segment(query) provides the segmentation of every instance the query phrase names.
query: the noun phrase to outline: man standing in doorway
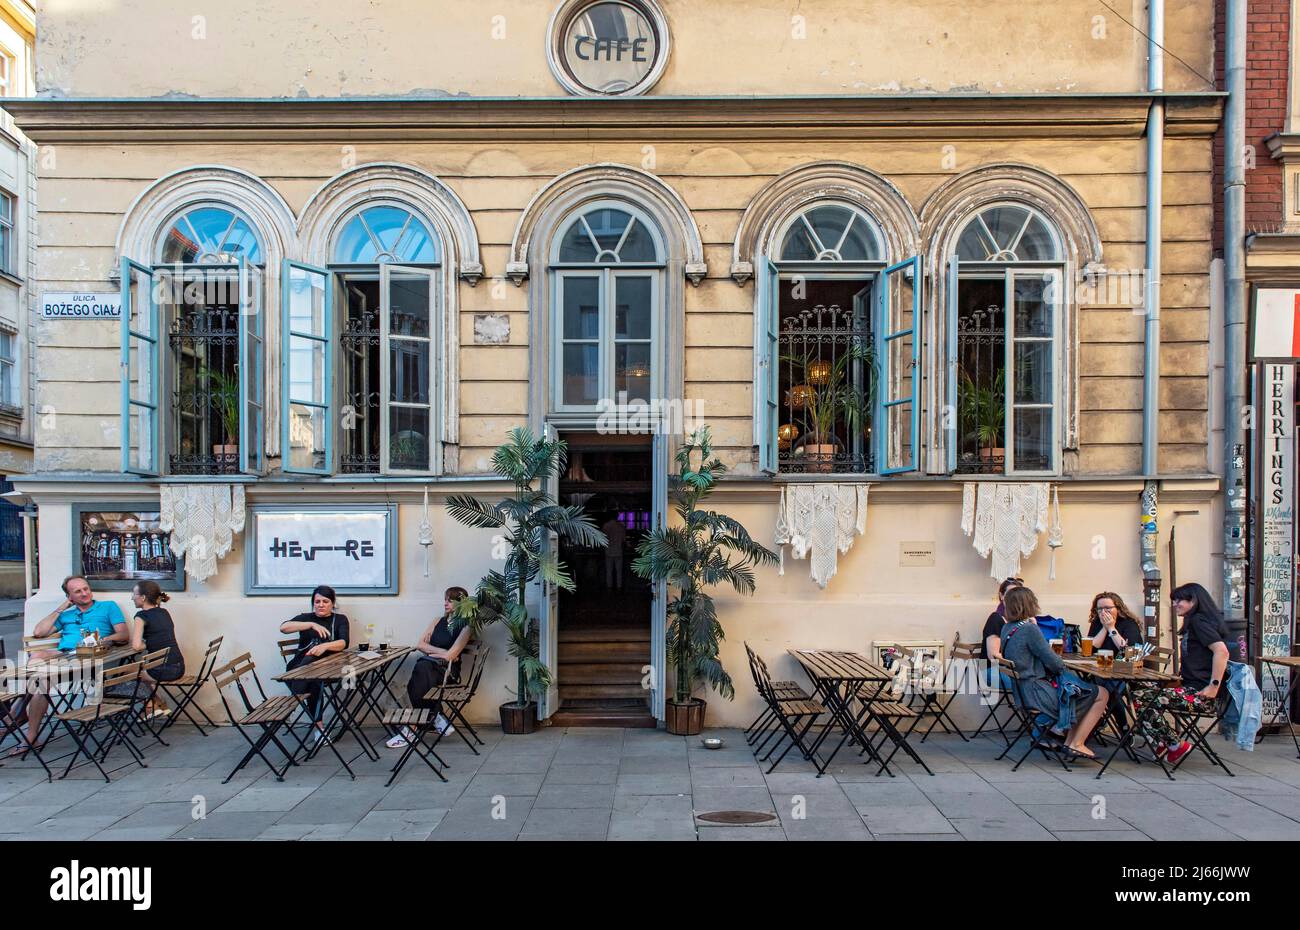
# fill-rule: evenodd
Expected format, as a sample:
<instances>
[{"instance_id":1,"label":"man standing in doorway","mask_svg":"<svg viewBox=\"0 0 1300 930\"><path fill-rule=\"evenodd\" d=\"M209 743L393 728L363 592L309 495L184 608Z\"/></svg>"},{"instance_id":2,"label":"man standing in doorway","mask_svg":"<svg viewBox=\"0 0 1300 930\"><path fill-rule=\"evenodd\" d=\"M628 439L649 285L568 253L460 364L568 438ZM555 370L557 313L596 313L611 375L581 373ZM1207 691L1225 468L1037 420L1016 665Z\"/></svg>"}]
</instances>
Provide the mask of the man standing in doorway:
<instances>
[{"instance_id":1,"label":"man standing in doorway","mask_svg":"<svg viewBox=\"0 0 1300 930\"><path fill-rule=\"evenodd\" d=\"M605 583L608 590L623 590L623 575L624 547L626 536L626 529L615 513L600 527L608 541L605 554Z\"/></svg>"}]
</instances>

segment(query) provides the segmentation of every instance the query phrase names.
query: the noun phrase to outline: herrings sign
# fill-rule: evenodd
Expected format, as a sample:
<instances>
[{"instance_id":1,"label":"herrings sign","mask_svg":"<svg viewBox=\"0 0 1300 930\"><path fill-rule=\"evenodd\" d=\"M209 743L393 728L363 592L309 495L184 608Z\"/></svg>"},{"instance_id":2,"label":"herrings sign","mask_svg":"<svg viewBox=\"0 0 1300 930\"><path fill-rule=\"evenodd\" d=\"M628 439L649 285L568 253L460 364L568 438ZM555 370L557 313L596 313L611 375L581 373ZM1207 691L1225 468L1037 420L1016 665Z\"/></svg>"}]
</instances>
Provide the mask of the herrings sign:
<instances>
[{"instance_id":1,"label":"herrings sign","mask_svg":"<svg viewBox=\"0 0 1300 930\"><path fill-rule=\"evenodd\" d=\"M1296 470L1295 401L1295 368L1291 365L1263 365L1261 373L1259 424L1259 531L1260 553L1259 562L1260 654L1266 656L1291 656L1295 620L1295 474ZM1281 697L1273 681L1266 675L1260 684L1263 695L1263 720L1271 719Z\"/></svg>"},{"instance_id":2,"label":"herrings sign","mask_svg":"<svg viewBox=\"0 0 1300 930\"><path fill-rule=\"evenodd\" d=\"M397 592L396 543L397 514L395 504L345 506L259 506L252 508L245 544L246 594L257 595L308 593L319 584L329 584L342 594L392 594Z\"/></svg>"},{"instance_id":3,"label":"herrings sign","mask_svg":"<svg viewBox=\"0 0 1300 930\"><path fill-rule=\"evenodd\" d=\"M652 0L571 0L557 10L548 28L548 60L557 80L571 93L582 96L629 96L644 93L657 81L666 63L668 48L667 20Z\"/></svg>"}]
</instances>

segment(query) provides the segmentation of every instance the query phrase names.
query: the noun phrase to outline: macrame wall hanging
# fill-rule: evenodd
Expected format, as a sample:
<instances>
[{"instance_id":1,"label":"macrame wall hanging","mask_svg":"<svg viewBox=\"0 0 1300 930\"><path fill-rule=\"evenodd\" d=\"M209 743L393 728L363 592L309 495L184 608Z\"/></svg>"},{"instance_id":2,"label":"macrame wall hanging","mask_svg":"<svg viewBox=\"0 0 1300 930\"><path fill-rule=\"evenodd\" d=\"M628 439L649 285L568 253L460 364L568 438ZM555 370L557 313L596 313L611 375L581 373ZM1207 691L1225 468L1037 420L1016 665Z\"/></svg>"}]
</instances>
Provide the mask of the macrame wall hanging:
<instances>
[{"instance_id":1,"label":"macrame wall hanging","mask_svg":"<svg viewBox=\"0 0 1300 930\"><path fill-rule=\"evenodd\" d=\"M233 548L233 536L245 528L245 493L242 484L163 484L160 490L160 529L170 532L170 549L178 557L185 556L185 574L200 582L216 574L219 560Z\"/></svg>"},{"instance_id":2,"label":"macrame wall hanging","mask_svg":"<svg viewBox=\"0 0 1300 930\"><path fill-rule=\"evenodd\" d=\"M823 589L838 571L838 556L848 552L855 536L865 534L869 484L814 484L790 484L782 488L774 541L779 551L779 573L784 575L785 546L789 546L793 557L797 559L809 558L811 578Z\"/></svg>"},{"instance_id":3,"label":"macrame wall hanging","mask_svg":"<svg viewBox=\"0 0 1300 930\"><path fill-rule=\"evenodd\" d=\"M1037 547L1038 535L1048 528L1049 483L967 482L963 488L962 532L973 537L973 546L982 557L990 559L990 576L999 579L1017 576L1020 571L1022 559L1030 556ZM1056 548L1063 544L1058 518L1056 525Z\"/></svg>"},{"instance_id":4,"label":"macrame wall hanging","mask_svg":"<svg viewBox=\"0 0 1300 930\"><path fill-rule=\"evenodd\" d=\"M418 529L418 544L423 548L424 556L424 577L429 577L429 553L434 541L432 528L429 518L428 491L427 485L423 492L423 502L422 519Z\"/></svg>"}]
</instances>

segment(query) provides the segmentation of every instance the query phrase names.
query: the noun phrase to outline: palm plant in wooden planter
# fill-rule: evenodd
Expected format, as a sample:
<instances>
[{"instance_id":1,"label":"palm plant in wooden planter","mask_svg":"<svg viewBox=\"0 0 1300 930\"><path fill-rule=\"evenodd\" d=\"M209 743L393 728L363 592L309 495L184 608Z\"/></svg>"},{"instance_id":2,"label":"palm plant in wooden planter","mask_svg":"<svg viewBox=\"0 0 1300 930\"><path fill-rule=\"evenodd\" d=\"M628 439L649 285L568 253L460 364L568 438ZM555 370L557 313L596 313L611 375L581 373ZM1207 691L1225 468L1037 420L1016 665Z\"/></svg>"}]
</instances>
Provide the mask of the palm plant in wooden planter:
<instances>
[{"instance_id":1,"label":"palm plant in wooden planter","mask_svg":"<svg viewBox=\"0 0 1300 930\"><path fill-rule=\"evenodd\" d=\"M666 722L669 732L693 736L703 728L704 702L692 696L697 684L706 683L728 701L734 697L733 681L719 660L719 647L724 635L709 588L721 584L730 584L738 594L751 595L756 588L754 567L776 563L777 555L752 539L742 524L730 517L699 506L711 494L718 477L725 469L719 458L713 457L709 427L704 427L689 438L675 456L679 473L669 476L669 498L679 523L654 529L639 543L632 571L651 582L665 582L674 590L667 603L666 650L675 672L674 700L667 702Z\"/></svg>"},{"instance_id":2,"label":"palm plant in wooden planter","mask_svg":"<svg viewBox=\"0 0 1300 930\"><path fill-rule=\"evenodd\" d=\"M537 622L529 614L525 601L529 583L538 578L569 591L575 588L571 575L547 541L551 533L582 547L604 546L608 541L580 505L562 505L545 491L546 480L564 472L568 453L564 441L538 438L525 428L512 429L509 440L494 451L492 462L494 473L513 484L513 493L494 505L463 494L448 497L447 509L454 519L467 526L502 531L506 555L503 570L491 570L480 582L474 594L459 601L455 612L457 623L469 623L476 635L485 627L498 621L508 629L510 654L517 660L517 700L501 705L502 728L507 732L532 732L536 708L532 699L543 693L550 683L550 672L539 657Z\"/></svg>"}]
</instances>

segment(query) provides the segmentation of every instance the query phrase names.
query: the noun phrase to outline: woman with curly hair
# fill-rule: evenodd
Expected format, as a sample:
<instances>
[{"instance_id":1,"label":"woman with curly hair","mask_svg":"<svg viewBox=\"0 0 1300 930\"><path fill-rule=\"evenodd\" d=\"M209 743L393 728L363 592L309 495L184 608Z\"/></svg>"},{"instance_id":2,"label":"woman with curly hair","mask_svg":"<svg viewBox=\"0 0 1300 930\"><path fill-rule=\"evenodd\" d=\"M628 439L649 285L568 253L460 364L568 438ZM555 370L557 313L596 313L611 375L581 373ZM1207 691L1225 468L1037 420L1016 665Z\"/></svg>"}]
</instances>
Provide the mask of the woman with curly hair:
<instances>
[{"instance_id":1,"label":"woman with curly hair","mask_svg":"<svg viewBox=\"0 0 1300 930\"><path fill-rule=\"evenodd\" d=\"M1093 599L1089 614L1088 638L1092 641L1094 650L1109 650L1119 655L1128 645L1138 645L1144 642L1139 620L1117 593L1107 591L1097 594ZM1109 680L1099 682L1109 693L1109 707L1117 725L1122 731L1127 725L1127 716L1123 696L1125 689L1125 682Z\"/></svg>"}]
</instances>

